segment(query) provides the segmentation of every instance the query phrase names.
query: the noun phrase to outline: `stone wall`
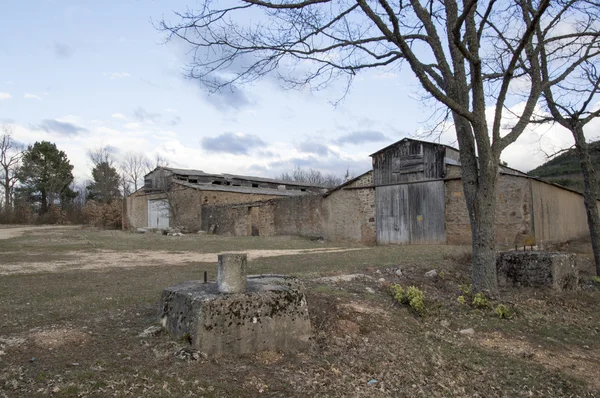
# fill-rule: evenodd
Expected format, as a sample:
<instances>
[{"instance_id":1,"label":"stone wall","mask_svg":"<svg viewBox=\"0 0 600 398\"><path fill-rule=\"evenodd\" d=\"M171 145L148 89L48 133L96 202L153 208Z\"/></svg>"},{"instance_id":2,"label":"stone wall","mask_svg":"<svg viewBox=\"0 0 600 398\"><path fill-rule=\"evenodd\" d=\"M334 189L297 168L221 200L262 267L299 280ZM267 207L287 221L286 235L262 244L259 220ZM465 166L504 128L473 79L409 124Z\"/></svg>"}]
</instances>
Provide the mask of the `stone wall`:
<instances>
[{"instance_id":1,"label":"stone wall","mask_svg":"<svg viewBox=\"0 0 600 398\"><path fill-rule=\"evenodd\" d=\"M573 239L590 234L589 233L587 218L582 195L553 185L531 179L532 189L535 237L537 244L541 245L552 243L564 242Z\"/></svg>"},{"instance_id":2,"label":"stone wall","mask_svg":"<svg viewBox=\"0 0 600 398\"><path fill-rule=\"evenodd\" d=\"M503 174L498 177L497 194L495 236L497 244L510 247L535 244L532 217L531 179ZM446 193L446 228L447 244L471 244L471 228L462 186L462 179L445 181Z\"/></svg>"},{"instance_id":3,"label":"stone wall","mask_svg":"<svg viewBox=\"0 0 600 398\"><path fill-rule=\"evenodd\" d=\"M315 237L323 237L330 241L375 244L376 239L375 224L375 192L372 186L372 173L367 173L350 183L326 196L313 194L304 196L224 205L204 205L202 212L203 216L202 229L216 233L237 236L259 235L264 236L285 235ZM354 189L364 187L364 189Z\"/></svg>"},{"instance_id":4,"label":"stone wall","mask_svg":"<svg viewBox=\"0 0 600 398\"><path fill-rule=\"evenodd\" d=\"M181 186L175 186L173 190L169 195L174 202L177 210L179 222L182 226L192 231L200 229L202 216L202 205L215 205L236 203L253 201L264 199L279 198L279 196L273 195L255 194L221 191L202 191L197 189ZM166 193L158 193L146 194L143 190L139 190L125 199L124 228L131 229L142 227L148 227L148 200L168 199ZM171 217L171 226L174 226L173 222Z\"/></svg>"},{"instance_id":5,"label":"stone wall","mask_svg":"<svg viewBox=\"0 0 600 398\"><path fill-rule=\"evenodd\" d=\"M202 229L219 234L238 236L260 235L264 236L285 235L314 236L323 236L323 222L322 195L314 194L307 195L243 203L218 205L203 205L203 216Z\"/></svg>"},{"instance_id":6,"label":"stone wall","mask_svg":"<svg viewBox=\"0 0 600 398\"><path fill-rule=\"evenodd\" d=\"M325 233L329 241L344 242L357 242L365 244L376 244L375 205L375 189L372 187L373 183L373 172L368 172L342 189L332 192L324 201L324 205L328 218L325 224ZM354 189L354 188L366 187L363 189Z\"/></svg>"}]
</instances>

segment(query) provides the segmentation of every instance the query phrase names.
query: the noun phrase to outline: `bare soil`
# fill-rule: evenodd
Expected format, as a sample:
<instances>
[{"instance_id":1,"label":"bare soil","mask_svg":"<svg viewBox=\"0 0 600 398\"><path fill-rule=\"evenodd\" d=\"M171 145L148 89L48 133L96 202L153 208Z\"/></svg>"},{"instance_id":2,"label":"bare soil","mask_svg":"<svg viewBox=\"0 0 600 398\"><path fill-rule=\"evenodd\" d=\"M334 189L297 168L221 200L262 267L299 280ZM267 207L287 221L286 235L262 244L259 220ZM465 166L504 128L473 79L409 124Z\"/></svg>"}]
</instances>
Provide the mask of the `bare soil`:
<instances>
[{"instance_id":1,"label":"bare soil","mask_svg":"<svg viewBox=\"0 0 600 398\"><path fill-rule=\"evenodd\" d=\"M443 397L600 397L600 310L600 285L591 281L592 263L587 242L571 243L569 250L577 249L582 279L579 291L559 292L547 289L507 289L485 309L459 304L460 285L469 284L468 248L448 246L399 246L371 247L330 245L297 238L238 238L194 235L179 237L86 229L49 227L25 230L0 241L0 347L0 397L212 396L217 397L288 396ZM164 333L142 337L140 333L157 322L157 302L163 288L185 280L200 279L202 271L208 271L211 281L216 277L216 254L225 251L250 252L250 273L285 273L299 276L305 282L314 337L310 350L296 353L264 352L240 357L207 358ZM419 318L407 307L396 304L387 291L390 283L419 287L425 294L426 314ZM501 302L512 309L511 319L499 319L492 310ZM430 279L423 274L435 268L439 276ZM476 330L472 336L459 333L468 327ZM343 276L354 274L366 275L357 279Z\"/></svg>"}]
</instances>

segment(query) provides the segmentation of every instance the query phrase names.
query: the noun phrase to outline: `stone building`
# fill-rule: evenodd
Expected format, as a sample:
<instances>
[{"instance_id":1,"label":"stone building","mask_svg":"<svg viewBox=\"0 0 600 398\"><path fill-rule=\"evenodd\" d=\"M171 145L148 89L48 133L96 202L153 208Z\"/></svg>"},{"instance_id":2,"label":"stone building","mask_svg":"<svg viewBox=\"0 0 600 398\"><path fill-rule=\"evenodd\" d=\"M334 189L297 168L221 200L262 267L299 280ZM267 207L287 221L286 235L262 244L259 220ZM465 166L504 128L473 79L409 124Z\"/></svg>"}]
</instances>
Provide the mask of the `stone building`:
<instances>
[{"instance_id":1,"label":"stone building","mask_svg":"<svg viewBox=\"0 0 600 398\"><path fill-rule=\"evenodd\" d=\"M174 217L178 224L192 230L201 229L208 232L238 236L294 235L326 239L330 241L369 244L471 244L470 222L462 187L459 150L446 145L405 138L372 154L373 169L328 191L318 187L262 178L204 173L200 171L160 168L147 175L144 187L126 199L124 223L125 228L146 227L163 228L173 224ZM557 243L588 235L587 219L582 195L566 188L530 177L519 171L501 165L499 172L495 229L497 245L506 246Z\"/></svg>"},{"instance_id":2,"label":"stone building","mask_svg":"<svg viewBox=\"0 0 600 398\"><path fill-rule=\"evenodd\" d=\"M126 198L124 202L123 229L182 227L189 230L198 230L202 223L202 206L249 202L259 200L300 196L323 193L327 190L320 187L311 185L258 177L253 177L224 174L212 174L197 170L190 170L165 167L159 167L145 176L144 186Z\"/></svg>"}]
</instances>

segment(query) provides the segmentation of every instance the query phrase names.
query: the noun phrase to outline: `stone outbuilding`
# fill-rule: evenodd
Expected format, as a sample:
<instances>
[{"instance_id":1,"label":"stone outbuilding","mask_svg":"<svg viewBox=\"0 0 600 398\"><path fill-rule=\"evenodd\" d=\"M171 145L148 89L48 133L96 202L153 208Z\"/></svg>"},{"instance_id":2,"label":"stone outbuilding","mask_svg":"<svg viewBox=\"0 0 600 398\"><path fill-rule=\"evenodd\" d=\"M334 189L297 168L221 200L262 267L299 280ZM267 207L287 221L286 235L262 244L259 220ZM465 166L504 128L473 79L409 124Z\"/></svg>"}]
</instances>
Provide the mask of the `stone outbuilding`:
<instances>
[{"instance_id":1,"label":"stone outbuilding","mask_svg":"<svg viewBox=\"0 0 600 398\"><path fill-rule=\"evenodd\" d=\"M143 187L124 199L123 229L181 227L192 231L199 230L202 223L202 207L208 205L232 204L279 198L295 197L313 194L321 194L326 191L323 187L273 179L225 174L212 174L197 170L181 169L166 167L159 167L145 176Z\"/></svg>"}]
</instances>

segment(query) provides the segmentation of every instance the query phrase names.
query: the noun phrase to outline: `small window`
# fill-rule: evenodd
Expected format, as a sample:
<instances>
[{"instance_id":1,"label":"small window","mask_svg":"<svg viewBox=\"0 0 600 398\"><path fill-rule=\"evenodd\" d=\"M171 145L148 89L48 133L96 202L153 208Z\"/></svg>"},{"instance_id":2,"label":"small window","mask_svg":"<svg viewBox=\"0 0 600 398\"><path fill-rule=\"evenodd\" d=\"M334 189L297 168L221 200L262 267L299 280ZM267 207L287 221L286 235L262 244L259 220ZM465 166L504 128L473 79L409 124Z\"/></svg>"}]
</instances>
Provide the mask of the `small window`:
<instances>
[{"instance_id":1,"label":"small window","mask_svg":"<svg viewBox=\"0 0 600 398\"><path fill-rule=\"evenodd\" d=\"M215 185L222 185L222 182L220 181L213 181L212 184Z\"/></svg>"},{"instance_id":2,"label":"small window","mask_svg":"<svg viewBox=\"0 0 600 398\"><path fill-rule=\"evenodd\" d=\"M195 183L193 184L198 183L198 180L196 179L189 179L190 184L191 183Z\"/></svg>"},{"instance_id":3,"label":"small window","mask_svg":"<svg viewBox=\"0 0 600 398\"><path fill-rule=\"evenodd\" d=\"M258 188L259 186L259 184L253 183L252 186L254 188Z\"/></svg>"},{"instance_id":4,"label":"small window","mask_svg":"<svg viewBox=\"0 0 600 398\"><path fill-rule=\"evenodd\" d=\"M304 192L307 190L304 188L299 189L303 192Z\"/></svg>"}]
</instances>

